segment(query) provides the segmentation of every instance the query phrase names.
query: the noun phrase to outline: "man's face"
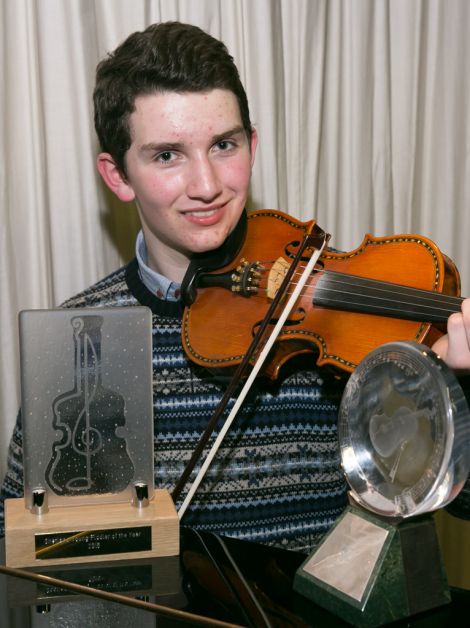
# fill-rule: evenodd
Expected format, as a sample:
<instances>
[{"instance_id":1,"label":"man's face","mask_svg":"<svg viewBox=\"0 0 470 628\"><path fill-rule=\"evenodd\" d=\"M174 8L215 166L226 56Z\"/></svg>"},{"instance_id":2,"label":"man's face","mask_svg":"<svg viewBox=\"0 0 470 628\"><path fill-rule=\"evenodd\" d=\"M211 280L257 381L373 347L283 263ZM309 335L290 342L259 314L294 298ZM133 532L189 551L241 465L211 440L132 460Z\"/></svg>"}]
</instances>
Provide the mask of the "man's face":
<instances>
[{"instance_id":1,"label":"man's face","mask_svg":"<svg viewBox=\"0 0 470 628\"><path fill-rule=\"evenodd\" d=\"M149 253L149 263L158 271L170 275L169 266L186 267L191 253L211 250L221 245L235 226L244 208L247 196L257 139L255 133L248 139L242 124L238 103L234 94L227 90L216 89L206 93L192 92L181 93L169 92L141 96L136 99L135 110L130 116L131 146L126 154L127 186L121 200L136 200Z\"/></svg>"}]
</instances>

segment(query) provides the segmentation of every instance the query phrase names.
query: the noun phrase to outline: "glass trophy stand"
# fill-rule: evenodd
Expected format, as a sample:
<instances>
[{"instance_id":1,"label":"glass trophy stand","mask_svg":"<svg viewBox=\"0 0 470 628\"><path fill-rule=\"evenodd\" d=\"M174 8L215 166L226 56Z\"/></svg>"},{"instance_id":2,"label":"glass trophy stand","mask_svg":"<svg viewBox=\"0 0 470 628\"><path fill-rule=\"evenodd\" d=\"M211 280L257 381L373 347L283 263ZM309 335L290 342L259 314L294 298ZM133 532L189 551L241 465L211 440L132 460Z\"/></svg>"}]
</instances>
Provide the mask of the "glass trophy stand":
<instances>
[{"instance_id":1,"label":"glass trophy stand","mask_svg":"<svg viewBox=\"0 0 470 628\"><path fill-rule=\"evenodd\" d=\"M36 310L22 311L19 316L24 473L24 497L5 501L5 540L6 564L11 567L32 567L70 563L177 555L179 550L179 520L169 492L154 489L151 311L144 307Z\"/></svg>"},{"instance_id":2,"label":"glass trophy stand","mask_svg":"<svg viewBox=\"0 0 470 628\"><path fill-rule=\"evenodd\" d=\"M447 505L459 492L468 476L470 465L470 412L463 392L454 374L431 349L413 342L387 343L368 354L350 377L341 402L338 429L342 464L350 489L350 504L320 545L299 568L294 579L294 589L353 625L366 628L380 626L450 602L450 595L440 553L432 512Z\"/></svg>"}]
</instances>

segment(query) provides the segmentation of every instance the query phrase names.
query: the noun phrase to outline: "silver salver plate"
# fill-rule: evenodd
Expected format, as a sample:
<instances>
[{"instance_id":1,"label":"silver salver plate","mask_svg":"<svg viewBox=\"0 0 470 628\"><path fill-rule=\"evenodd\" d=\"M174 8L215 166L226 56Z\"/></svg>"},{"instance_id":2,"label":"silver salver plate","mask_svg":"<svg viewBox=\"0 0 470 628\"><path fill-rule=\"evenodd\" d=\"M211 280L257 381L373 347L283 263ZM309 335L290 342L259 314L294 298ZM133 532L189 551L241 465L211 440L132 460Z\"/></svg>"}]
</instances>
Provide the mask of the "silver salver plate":
<instances>
[{"instance_id":1,"label":"silver salver plate","mask_svg":"<svg viewBox=\"0 0 470 628\"><path fill-rule=\"evenodd\" d=\"M446 505L456 497L468 476L470 465L470 414L468 404L455 374L430 348L414 342L393 342L385 344L369 353L358 366L347 383L340 406L338 431L342 465L354 499L368 510L386 517L405 518L433 511Z\"/></svg>"}]
</instances>

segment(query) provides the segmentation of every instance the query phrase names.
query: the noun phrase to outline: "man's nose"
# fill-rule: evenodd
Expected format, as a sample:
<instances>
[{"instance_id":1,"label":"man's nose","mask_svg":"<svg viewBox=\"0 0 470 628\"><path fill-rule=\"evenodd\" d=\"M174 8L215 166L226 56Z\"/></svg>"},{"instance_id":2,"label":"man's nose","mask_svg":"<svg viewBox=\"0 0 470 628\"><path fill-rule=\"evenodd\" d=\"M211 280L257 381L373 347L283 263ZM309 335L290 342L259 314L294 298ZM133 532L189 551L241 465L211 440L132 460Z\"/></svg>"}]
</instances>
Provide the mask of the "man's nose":
<instances>
[{"instance_id":1,"label":"man's nose","mask_svg":"<svg viewBox=\"0 0 470 628\"><path fill-rule=\"evenodd\" d=\"M210 159L204 157L196 160L193 164L191 170L191 177L187 187L187 193L189 197L202 200L207 202L217 197L222 192L222 187L216 165L212 163Z\"/></svg>"}]
</instances>

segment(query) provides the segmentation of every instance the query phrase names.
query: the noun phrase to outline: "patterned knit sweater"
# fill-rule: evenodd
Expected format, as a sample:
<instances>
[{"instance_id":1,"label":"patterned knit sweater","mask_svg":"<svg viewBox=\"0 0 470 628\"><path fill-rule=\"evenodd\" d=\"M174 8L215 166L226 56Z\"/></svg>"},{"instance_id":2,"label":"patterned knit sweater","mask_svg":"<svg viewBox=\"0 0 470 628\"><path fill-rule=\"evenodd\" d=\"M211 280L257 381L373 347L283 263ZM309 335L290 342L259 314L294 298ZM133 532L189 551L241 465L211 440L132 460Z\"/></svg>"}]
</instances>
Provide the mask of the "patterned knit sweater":
<instances>
[{"instance_id":1,"label":"patterned knit sweater","mask_svg":"<svg viewBox=\"0 0 470 628\"><path fill-rule=\"evenodd\" d=\"M236 417L182 519L182 524L226 535L309 552L340 515L346 504L346 487L340 465L337 437L337 416L343 385L330 375L314 368L311 359L300 358L293 361L278 382L257 381ZM223 393L223 385L210 373L188 361L181 346L182 304L158 299L149 292L139 278L137 262L133 260L129 265L115 272L62 305L67 308L147 305L153 312L153 382L155 487L171 490L175 485L215 410ZM8 471L4 482L0 504L0 525L3 533L3 497L21 497L23 482L21 416L19 416L10 445ZM191 483L191 478L179 498L181 503ZM208 445L208 451L217 433L217 429Z\"/></svg>"}]
</instances>

